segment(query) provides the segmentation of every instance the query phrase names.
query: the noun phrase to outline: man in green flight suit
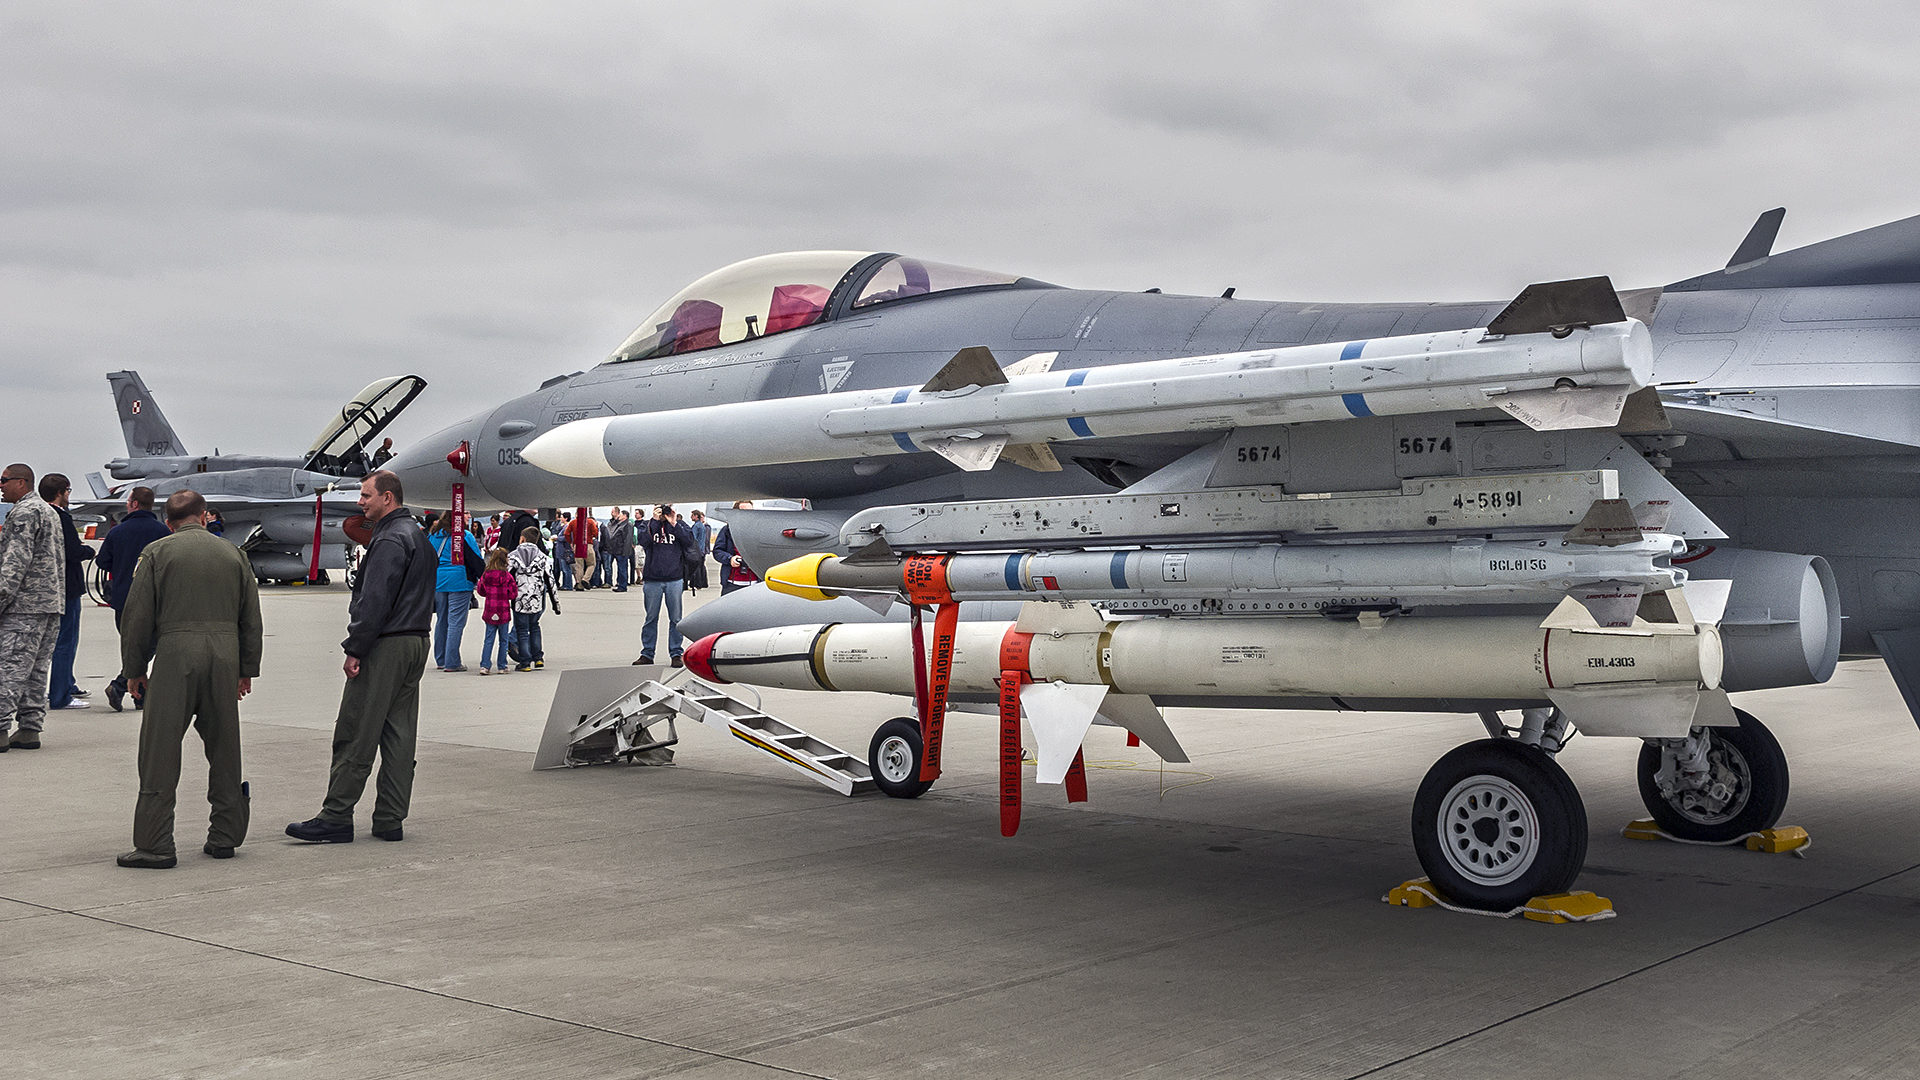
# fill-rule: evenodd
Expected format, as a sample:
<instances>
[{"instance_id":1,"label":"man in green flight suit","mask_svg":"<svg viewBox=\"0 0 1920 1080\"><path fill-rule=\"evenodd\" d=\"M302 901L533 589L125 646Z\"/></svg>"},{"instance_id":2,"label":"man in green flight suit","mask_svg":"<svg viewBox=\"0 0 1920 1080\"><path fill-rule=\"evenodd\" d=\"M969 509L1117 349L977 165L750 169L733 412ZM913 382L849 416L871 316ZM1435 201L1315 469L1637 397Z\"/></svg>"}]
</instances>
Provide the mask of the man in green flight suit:
<instances>
[{"instance_id":1,"label":"man in green flight suit","mask_svg":"<svg viewBox=\"0 0 1920 1080\"><path fill-rule=\"evenodd\" d=\"M209 761L211 820L204 852L217 859L229 858L244 840L249 820L248 794L242 776L238 701L247 695L262 663L262 623L256 579L245 553L206 530L207 506L199 493L181 489L166 500L166 521L172 535L153 541L141 552L121 618L122 674L134 694L144 696L145 707L139 742L140 791L134 817L135 850L117 857L122 867L165 869L177 865L173 831L182 742L190 722L200 731ZM152 676L148 676L147 656L153 656Z\"/></svg>"}]
</instances>

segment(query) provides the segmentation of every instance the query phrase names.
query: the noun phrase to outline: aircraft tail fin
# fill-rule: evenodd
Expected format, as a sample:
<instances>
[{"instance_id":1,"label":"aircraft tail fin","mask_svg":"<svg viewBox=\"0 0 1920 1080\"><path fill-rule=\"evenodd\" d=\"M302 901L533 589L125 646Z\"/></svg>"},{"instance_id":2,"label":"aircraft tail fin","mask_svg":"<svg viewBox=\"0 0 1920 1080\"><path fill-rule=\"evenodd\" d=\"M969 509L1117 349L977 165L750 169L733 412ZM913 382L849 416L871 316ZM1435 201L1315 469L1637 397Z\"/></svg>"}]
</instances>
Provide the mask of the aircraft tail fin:
<instances>
[{"instance_id":1,"label":"aircraft tail fin","mask_svg":"<svg viewBox=\"0 0 1920 1080\"><path fill-rule=\"evenodd\" d=\"M129 457L185 456L187 453L136 370L110 372L107 376L114 395L117 413L123 432Z\"/></svg>"}]
</instances>

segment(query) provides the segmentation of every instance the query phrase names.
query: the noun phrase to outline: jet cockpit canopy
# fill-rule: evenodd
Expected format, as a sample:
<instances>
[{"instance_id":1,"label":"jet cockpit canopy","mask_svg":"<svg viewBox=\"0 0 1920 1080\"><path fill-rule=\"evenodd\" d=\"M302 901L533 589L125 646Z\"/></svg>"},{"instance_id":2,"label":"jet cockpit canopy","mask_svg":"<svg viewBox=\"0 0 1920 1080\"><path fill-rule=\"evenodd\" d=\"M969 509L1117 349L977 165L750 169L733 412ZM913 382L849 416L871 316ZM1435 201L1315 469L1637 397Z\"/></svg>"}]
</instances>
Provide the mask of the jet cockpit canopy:
<instances>
[{"instance_id":1,"label":"jet cockpit canopy","mask_svg":"<svg viewBox=\"0 0 1920 1080\"><path fill-rule=\"evenodd\" d=\"M307 450L306 470L364 476L366 445L424 390L427 382L417 374L379 378L353 396L337 413L328 419L319 436ZM361 466L357 474L349 466Z\"/></svg>"},{"instance_id":2,"label":"jet cockpit canopy","mask_svg":"<svg viewBox=\"0 0 1920 1080\"><path fill-rule=\"evenodd\" d=\"M696 351L814 325L825 318L837 291L859 286L851 307L862 308L904 298L957 289L1013 284L1021 279L1016 276L902 257L855 251L808 251L767 255L735 263L698 279L659 307L610 358L610 362L646 359ZM867 263L864 281L856 282L849 275Z\"/></svg>"}]
</instances>

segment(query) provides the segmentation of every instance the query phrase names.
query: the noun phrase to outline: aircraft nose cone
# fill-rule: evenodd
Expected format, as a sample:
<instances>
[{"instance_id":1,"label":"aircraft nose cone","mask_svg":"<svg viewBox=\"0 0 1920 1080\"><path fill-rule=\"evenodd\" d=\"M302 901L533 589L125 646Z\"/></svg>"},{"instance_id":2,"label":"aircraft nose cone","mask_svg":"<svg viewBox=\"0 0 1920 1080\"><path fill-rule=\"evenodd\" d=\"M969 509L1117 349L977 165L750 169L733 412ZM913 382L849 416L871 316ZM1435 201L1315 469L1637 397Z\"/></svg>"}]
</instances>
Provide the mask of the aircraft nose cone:
<instances>
[{"instance_id":1,"label":"aircraft nose cone","mask_svg":"<svg viewBox=\"0 0 1920 1080\"><path fill-rule=\"evenodd\" d=\"M482 413L470 417L431 435L417 440L403 448L385 467L400 477L407 504L414 507L445 508L451 505L451 485L457 481L465 483L466 498L469 504L489 502L476 469L470 469L470 475L462 476L449 464L448 457L464 440L476 453L483 422L488 414Z\"/></svg>"}]
</instances>

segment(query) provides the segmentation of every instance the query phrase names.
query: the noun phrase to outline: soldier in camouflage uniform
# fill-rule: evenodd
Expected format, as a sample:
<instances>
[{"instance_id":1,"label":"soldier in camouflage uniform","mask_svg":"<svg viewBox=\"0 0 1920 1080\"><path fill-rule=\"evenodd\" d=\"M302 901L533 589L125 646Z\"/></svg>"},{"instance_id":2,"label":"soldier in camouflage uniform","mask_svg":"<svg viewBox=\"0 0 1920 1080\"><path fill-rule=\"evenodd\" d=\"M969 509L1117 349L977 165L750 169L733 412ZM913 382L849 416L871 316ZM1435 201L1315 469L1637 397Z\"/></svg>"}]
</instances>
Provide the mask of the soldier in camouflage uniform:
<instances>
[{"instance_id":1,"label":"soldier in camouflage uniform","mask_svg":"<svg viewBox=\"0 0 1920 1080\"><path fill-rule=\"evenodd\" d=\"M151 542L141 553L126 600L121 629L122 673L132 691L146 695L138 755L140 790L134 816L135 850L118 857L121 867L166 869L175 866L174 815L184 736L191 722L202 737L209 766L208 799L213 809L204 852L215 858L229 858L244 840L249 821L248 793L243 782L238 704L261 671L262 625L256 579L246 554L205 529L208 511L201 495L183 489L167 499L166 516L171 535Z\"/></svg>"},{"instance_id":2,"label":"soldier in camouflage uniform","mask_svg":"<svg viewBox=\"0 0 1920 1080\"><path fill-rule=\"evenodd\" d=\"M0 471L0 493L13 507L0 525L0 751L39 748L47 701L50 664L65 606L65 543L57 513L34 492L34 473L28 465L15 463ZM17 724L18 731L8 740L9 728Z\"/></svg>"}]
</instances>

